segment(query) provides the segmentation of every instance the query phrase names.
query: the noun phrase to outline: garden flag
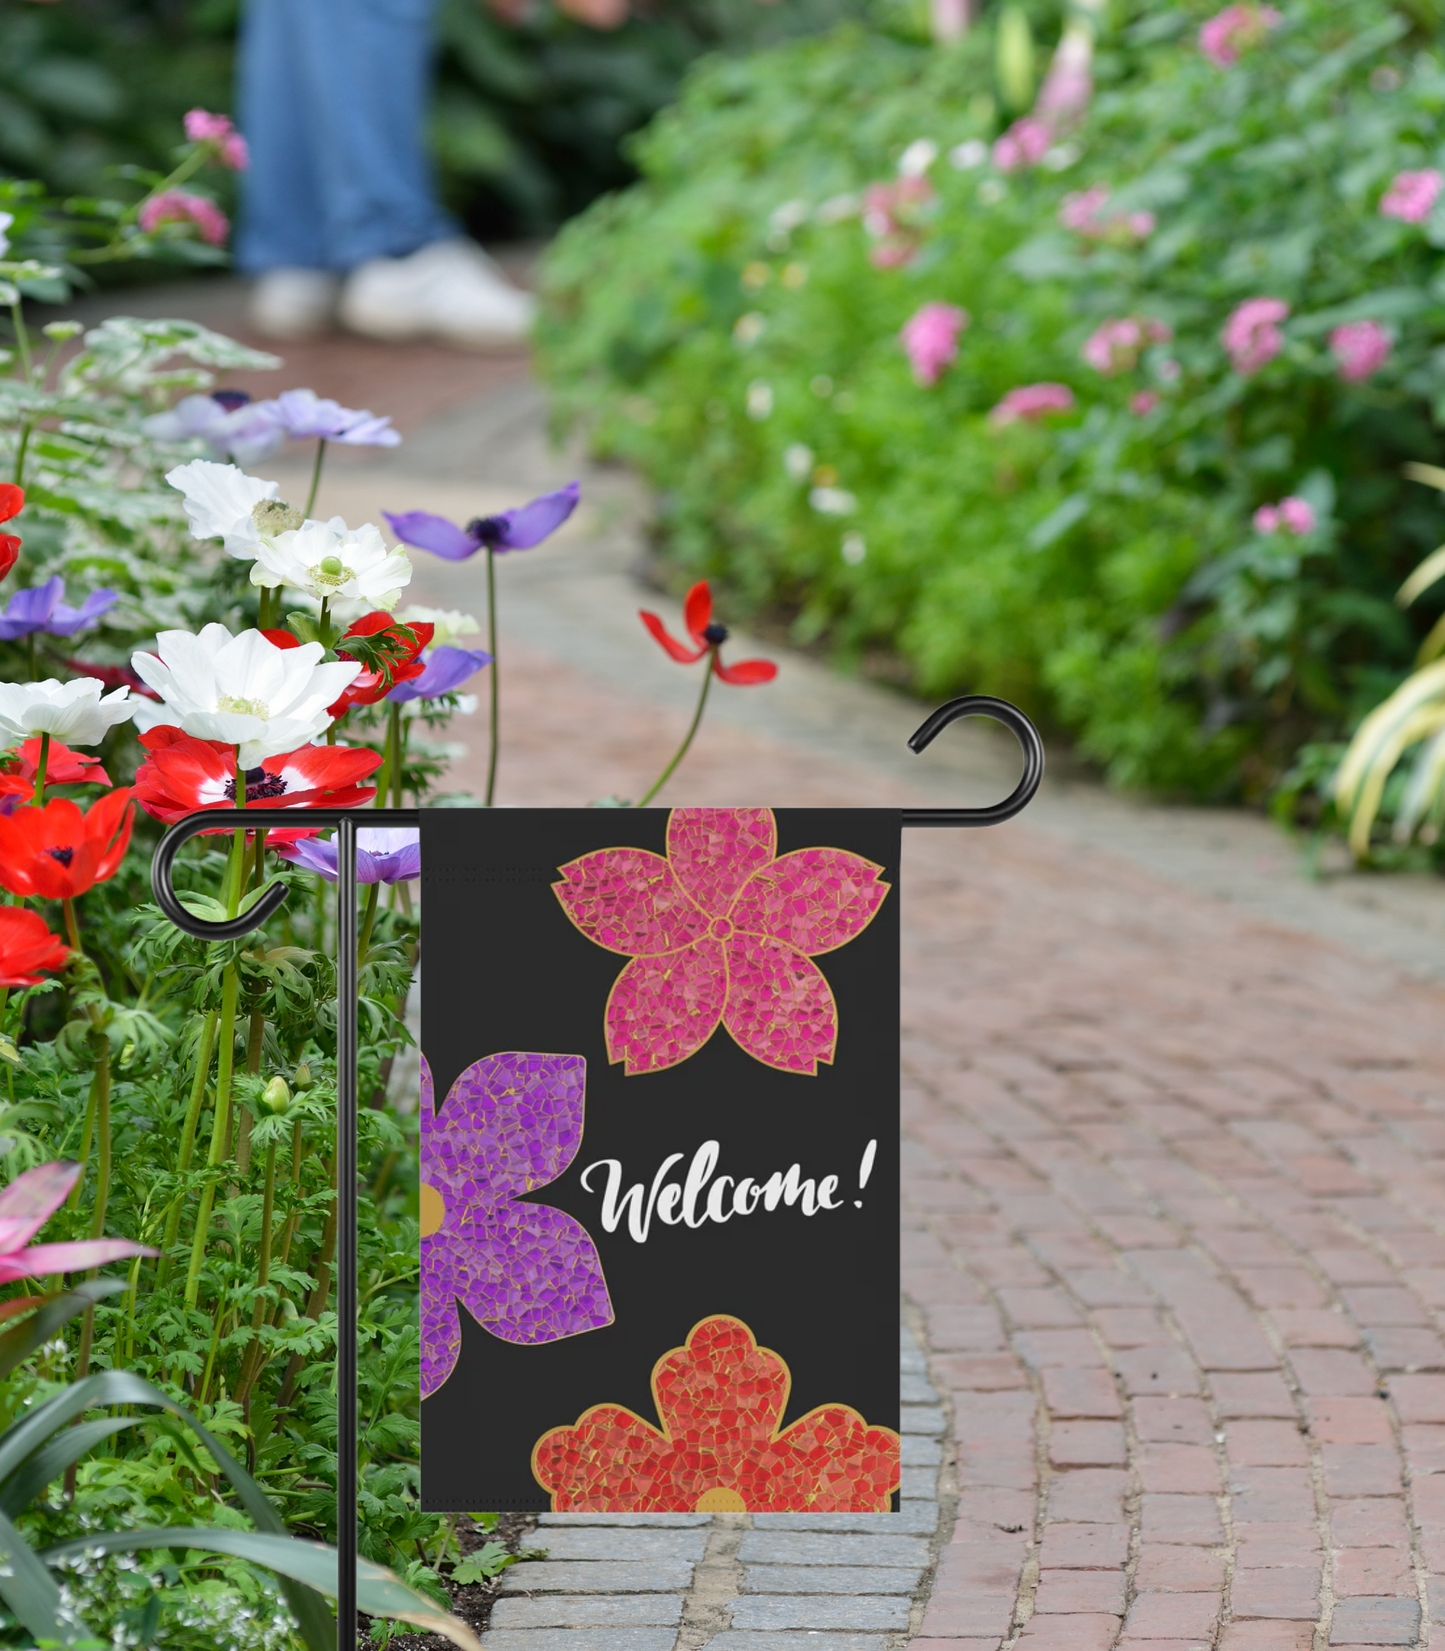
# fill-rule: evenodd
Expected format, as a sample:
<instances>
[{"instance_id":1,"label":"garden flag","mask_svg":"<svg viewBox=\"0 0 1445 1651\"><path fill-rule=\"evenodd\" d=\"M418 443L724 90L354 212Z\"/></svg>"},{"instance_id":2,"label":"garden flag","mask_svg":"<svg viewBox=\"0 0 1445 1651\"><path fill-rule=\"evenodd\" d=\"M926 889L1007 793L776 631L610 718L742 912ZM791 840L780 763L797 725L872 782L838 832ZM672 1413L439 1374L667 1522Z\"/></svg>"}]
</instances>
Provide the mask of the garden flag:
<instances>
[{"instance_id":1,"label":"garden flag","mask_svg":"<svg viewBox=\"0 0 1445 1651\"><path fill-rule=\"evenodd\" d=\"M422 1499L432 1511L885 1511L896 1506L900 1474L898 1362L898 868L901 818L897 810L695 809L434 810L421 815L425 971L421 1116Z\"/></svg>"}]
</instances>

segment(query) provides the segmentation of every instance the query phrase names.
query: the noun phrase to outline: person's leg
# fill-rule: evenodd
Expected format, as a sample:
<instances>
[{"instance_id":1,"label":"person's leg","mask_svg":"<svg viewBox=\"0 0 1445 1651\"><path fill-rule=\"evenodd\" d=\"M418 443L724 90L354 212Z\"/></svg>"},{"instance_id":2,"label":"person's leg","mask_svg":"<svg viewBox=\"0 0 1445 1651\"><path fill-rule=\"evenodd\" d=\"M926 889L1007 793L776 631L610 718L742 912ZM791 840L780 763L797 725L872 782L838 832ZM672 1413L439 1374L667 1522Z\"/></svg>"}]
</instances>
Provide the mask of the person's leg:
<instances>
[{"instance_id":1,"label":"person's leg","mask_svg":"<svg viewBox=\"0 0 1445 1651\"><path fill-rule=\"evenodd\" d=\"M288 0L307 13L312 59L319 69L312 86L325 139L314 159L321 182L323 229L331 267L347 270L376 257L398 257L460 233L457 225L439 204L425 144L426 112L431 77L433 0Z\"/></svg>"},{"instance_id":2,"label":"person's leg","mask_svg":"<svg viewBox=\"0 0 1445 1651\"><path fill-rule=\"evenodd\" d=\"M311 0L247 0L242 22L237 75L237 124L249 143L251 163L240 178L241 204L235 248L237 266L248 273L278 268L321 268L327 264L322 238L322 208L313 156L317 146L313 140L314 107L301 46L300 17Z\"/></svg>"},{"instance_id":3,"label":"person's leg","mask_svg":"<svg viewBox=\"0 0 1445 1651\"><path fill-rule=\"evenodd\" d=\"M245 181L237 263L252 273L287 265L345 271L374 257L403 255L458 231L435 197L424 142L434 0L248 0L243 28L239 77L240 127L251 145L252 165Z\"/></svg>"}]
</instances>

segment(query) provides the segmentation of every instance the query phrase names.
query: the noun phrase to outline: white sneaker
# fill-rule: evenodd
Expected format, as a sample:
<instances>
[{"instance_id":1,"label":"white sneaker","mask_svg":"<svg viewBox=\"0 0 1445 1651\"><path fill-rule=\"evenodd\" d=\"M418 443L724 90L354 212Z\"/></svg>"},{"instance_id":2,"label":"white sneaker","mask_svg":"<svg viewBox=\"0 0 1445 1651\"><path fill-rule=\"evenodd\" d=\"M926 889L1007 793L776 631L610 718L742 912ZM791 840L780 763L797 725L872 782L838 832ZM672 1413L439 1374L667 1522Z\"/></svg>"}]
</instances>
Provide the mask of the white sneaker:
<instances>
[{"instance_id":1,"label":"white sneaker","mask_svg":"<svg viewBox=\"0 0 1445 1651\"><path fill-rule=\"evenodd\" d=\"M334 273L314 268L282 267L263 272L252 288L248 307L250 323L265 336L286 341L314 337L329 331L332 324L340 280Z\"/></svg>"},{"instance_id":2,"label":"white sneaker","mask_svg":"<svg viewBox=\"0 0 1445 1651\"><path fill-rule=\"evenodd\" d=\"M351 272L342 289L338 312L345 327L367 336L395 341L432 337L467 347L482 348L514 345L526 339L536 308L535 298L511 285L496 265L476 244L464 238L433 243L404 258L371 260Z\"/></svg>"}]
</instances>

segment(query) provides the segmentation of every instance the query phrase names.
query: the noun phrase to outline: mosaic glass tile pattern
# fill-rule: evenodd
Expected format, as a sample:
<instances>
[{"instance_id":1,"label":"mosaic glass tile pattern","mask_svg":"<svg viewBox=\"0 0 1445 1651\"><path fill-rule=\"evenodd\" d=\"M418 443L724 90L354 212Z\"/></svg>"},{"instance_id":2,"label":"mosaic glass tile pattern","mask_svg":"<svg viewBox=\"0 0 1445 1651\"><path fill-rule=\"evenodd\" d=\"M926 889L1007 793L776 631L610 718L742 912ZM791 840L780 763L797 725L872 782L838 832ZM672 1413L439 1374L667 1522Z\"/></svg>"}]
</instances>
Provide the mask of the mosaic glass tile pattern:
<instances>
[{"instance_id":1,"label":"mosaic glass tile pattern","mask_svg":"<svg viewBox=\"0 0 1445 1651\"><path fill-rule=\"evenodd\" d=\"M585 1411L575 1426L553 1429L539 1440L533 1451L533 1473L552 1498L552 1511L686 1511L886 1512L901 1477L900 1435L888 1428L870 1427L858 1412L843 1404L822 1405L779 1432L790 1388L790 1370L778 1354L758 1345L750 1329L736 1318L719 1314L694 1326L684 1347L671 1350L653 1367L652 1388L662 1431L625 1408L604 1403Z\"/></svg>"},{"instance_id":2,"label":"mosaic glass tile pattern","mask_svg":"<svg viewBox=\"0 0 1445 1651\"><path fill-rule=\"evenodd\" d=\"M625 846L596 851L563 865L555 892L572 922L593 942L630 958L609 994L604 1016L608 1058L631 1075L668 1069L696 1054L722 1023L743 1050L770 1067L811 1076L835 1055L838 1011L828 982L812 958L845 945L870 924L889 891L876 864L841 848L806 848L777 856L775 816L770 808L672 810L667 825L667 857Z\"/></svg>"},{"instance_id":3,"label":"mosaic glass tile pattern","mask_svg":"<svg viewBox=\"0 0 1445 1651\"><path fill-rule=\"evenodd\" d=\"M421 1387L423 1398L435 1393L453 1372L460 1346L459 1301L487 1331L510 1343L541 1344L609 1325L614 1315L597 1250L585 1228L565 1211L516 1199L561 1177L577 1154L583 1131L586 1062L578 1056L512 1052L492 1055L469 1066L456 1079L440 1112L435 1110L432 1076L424 1056L421 1065Z\"/></svg>"}]
</instances>

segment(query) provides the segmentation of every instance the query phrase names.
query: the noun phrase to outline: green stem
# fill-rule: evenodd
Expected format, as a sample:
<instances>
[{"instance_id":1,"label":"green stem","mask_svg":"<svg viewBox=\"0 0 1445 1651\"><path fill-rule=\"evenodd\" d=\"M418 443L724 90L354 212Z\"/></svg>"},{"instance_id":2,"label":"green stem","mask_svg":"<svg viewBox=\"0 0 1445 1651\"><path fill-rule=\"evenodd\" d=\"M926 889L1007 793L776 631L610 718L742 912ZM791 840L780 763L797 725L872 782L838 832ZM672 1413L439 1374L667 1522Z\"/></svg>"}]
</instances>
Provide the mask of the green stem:
<instances>
[{"instance_id":1,"label":"green stem","mask_svg":"<svg viewBox=\"0 0 1445 1651\"><path fill-rule=\"evenodd\" d=\"M51 734L43 731L40 737L41 742L32 801L37 806L43 805L50 750Z\"/></svg>"},{"instance_id":2,"label":"green stem","mask_svg":"<svg viewBox=\"0 0 1445 1651\"><path fill-rule=\"evenodd\" d=\"M189 1169L214 1046L219 1012L213 1009L206 1014L197 1051L196 1068L181 1138L177 1162L178 1175L183 1178ZM176 1240L185 1200L183 1193L178 1193L168 1215L156 1279L157 1288L161 1287L169 1275L171 1264L170 1251Z\"/></svg>"},{"instance_id":3,"label":"green stem","mask_svg":"<svg viewBox=\"0 0 1445 1651\"><path fill-rule=\"evenodd\" d=\"M218 1170L229 1131L231 1090L235 1049L235 1026L240 976L234 961L224 972L220 1013L216 1092L207 1162L210 1173L201 1192L183 1299L188 1310L196 1305ZM245 831L239 828L234 834L227 874L227 915L234 918L239 909L245 848ZM244 806L245 789L244 774L237 768L237 806Z\"/></svg>"},{"instance_id":4,"label":"green stem","mask_svg":"<svg viewBox=\"0 0 1445 1651\"><path fill-rule=\"evenodd\" d=\"M367 894L358 946L358 957L364 962L366 958L379 901L380 880L370 884Z\"/></svg>"},{"instance_id":5,"label":"green stem","mask_svg":"<svg viewBox=\"0 0 1445 1651\"><path fill-rule=\"evenodd\" d=\"M29 343L28 330L24 322L22 311L22 303L18 295L10 307L16 342L19 374L28 386L32 381L33 373L33 362Z\"/></svg>"},{"instance_id":6,"label":"green stem","mask_svg":"<svg viewBox=\"0 0 1445 1651\"><path fill-rule=\"evenodd\" d=\"M21 426L16 455L13 474L14 485L23 487L24 472L29 443L34 426L34 420L26 419Z\"/></svg>"},{"instance_id":7,"label":"green stem","mask_svg":"<svg viewBox=\"0 0 1445 1651\"><path fill-rule=\"evenodd\" d=\"M247 1351L245 1366L234 1395L238 1403L243 1403L259 1370L261 1355L259 1332L266 1317L269 1305L263 1296L269 1279L275 1200L275 1174L277 1147L274 1139L268 1144L265 1161L263 1201L256 1287L257 1294L253 1309L251 1325L253 1340Z\"/></svg>"},{"instance_id":8,"label":"green stem","mask_svg":"<svg viewBox=\"0 0 1445 1651\"><path fill-rule=\"evenodd\" d=\"M319 438L314 464L310 487L304 513L307 518L311 517L319 489L327 444L326 438Z\"/></svg>"},{"instance_id":9,"label":"green stem","mask_svg":"<svg viewBox=\"0 0 1445 1651\"><path fill-rule=\"evenodd\" d=\"M499 704L499 671L497 641L497 610L495 580L495 552L489 543L487 551L488 649L491 655L489 692L490 706L490 744L488 774L485 805L489 807L493 806L498 764L500 719Z\"/></svg>"},{"instance_id":10,"label":"green stem","mask_svg":"<svg viewBox=\"0 0 1445 1651\"><path fill-rule=\"evenodd\" d=\"M714 671L717 651L715 647L710 649L702 689L692 721L680 746L657 780L635 806L646 806L671 776L687 753L701 724Z\"/></svg>"},{"instance_id":11,"label":"green stem","mask_svg":"<svg viewBox=\"0 0 1445 1651\"><path fill-rule=\"evenodd\" d=\"M391 731L394 736L394 744L391 781L395 808L404 807L404 761L408 729L402 717L400 706L394 706L395 717Z\"/></svg>"}]
</instances>

